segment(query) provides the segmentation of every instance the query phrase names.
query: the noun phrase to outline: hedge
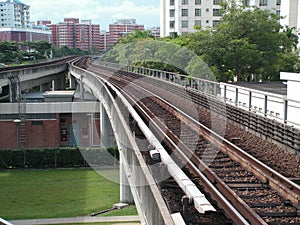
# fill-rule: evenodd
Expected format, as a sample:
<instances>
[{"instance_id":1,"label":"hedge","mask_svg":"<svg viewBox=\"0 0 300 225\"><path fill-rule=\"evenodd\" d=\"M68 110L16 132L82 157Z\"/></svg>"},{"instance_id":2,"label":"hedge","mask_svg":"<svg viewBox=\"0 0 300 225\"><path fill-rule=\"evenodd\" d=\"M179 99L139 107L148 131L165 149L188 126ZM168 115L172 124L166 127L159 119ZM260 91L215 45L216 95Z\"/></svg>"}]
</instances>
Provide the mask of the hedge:
<instances>
[{"instance_id":1,"label":"hedge","mask_svg":"<svg viewBox=\"0 0 300 225\"><path fill-rule=\"evenodd\" d=\"M0 150L0 169L14 169L33 168L37 169L48 168L71 168L78 167L101 166L109 166L118 164L119 157L119 153L117 148L112 147L107 149L95 148L88 149L70 148L65 148L33 149L7 150Z\"/></svg>"}]
</instances>

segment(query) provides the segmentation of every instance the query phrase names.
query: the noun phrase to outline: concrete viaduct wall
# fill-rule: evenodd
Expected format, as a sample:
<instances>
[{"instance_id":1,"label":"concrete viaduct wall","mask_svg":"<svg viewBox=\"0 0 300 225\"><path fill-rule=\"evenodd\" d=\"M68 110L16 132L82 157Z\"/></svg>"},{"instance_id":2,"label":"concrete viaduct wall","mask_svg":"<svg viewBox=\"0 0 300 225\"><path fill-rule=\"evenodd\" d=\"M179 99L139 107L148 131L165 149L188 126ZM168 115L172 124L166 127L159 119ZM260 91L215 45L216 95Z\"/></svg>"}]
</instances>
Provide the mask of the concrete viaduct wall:
<instances>
[{"instance_id":1,"label":"concrete viaduct wall","mask_svg":"<svg viewBox=\"0 0 300 225\"><path fill-rule=\"evenodd\" d=\"M120 180L121 184L120 197L121 202L131 202L133 197L143 224L160 225L170 225L174 224L173 220L157 186L139 150L139 148L135 141L134 137L129 128L128 120L127 116L129 115L132 108L124 99L119 92L116 92L119 98L114 98L107 87L101 79L93 74L71 65L70 66L70 72L80 83L80 87L89 89L96 98L101 102L108 119L110 120L112 128L120 153Z\"/></svg>"},{"instance_id":2,"label":"concrete viaduct wall","mask_svg":"<svg viewBox=\"0 0 300 225\"><path fill-rule=\"evenodd\" d=\"M66 82L66 76L68 69L68 65L66 61L63 61L60 63L45 65L44 64L33 67L25 68L19 68L6 71L0 73L0 82L1 92L5 92L5 89L8 89L7 93L0 93L0 100L9 98L11 102L16 101L17 96L21 91L26 90L38 86L40 86L42 92L51 88L55 90L64 90Z\"/></svg>"}]
</instances>

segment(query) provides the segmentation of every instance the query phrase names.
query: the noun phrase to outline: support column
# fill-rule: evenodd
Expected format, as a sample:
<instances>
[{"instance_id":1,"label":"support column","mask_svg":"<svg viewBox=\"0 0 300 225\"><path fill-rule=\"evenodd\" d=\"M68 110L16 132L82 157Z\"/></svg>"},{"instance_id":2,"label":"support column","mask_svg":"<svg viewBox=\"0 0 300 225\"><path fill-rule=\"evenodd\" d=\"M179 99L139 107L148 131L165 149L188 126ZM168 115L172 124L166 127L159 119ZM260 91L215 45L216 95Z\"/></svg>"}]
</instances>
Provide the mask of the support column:
<instances>
[{"instance_id":1,"label":"support column","mask_svg":"<svg viewBox=\"0 0 300 225\"><path fill-rule=\"evenodd\" d=\"M103 105L100 102L100 120L101 132L100 130L101 138L101 147L107 148L105 147L117 146L116 142L111 124L108 116ZM126 166L125 161L123 154L127 154L127 149L121 149L120 158L120 202L125 203L132 203L134 202L129 183L125 167ZM126 148L126 145L124 145L124 148Z\"/></svg>"},{"instance_id":2,"label":"support column","mask_svg":"<svg viewBox=\"0 0 300 225\"><path fill-rule=\"evenodd\" d=\"M51 90L51 82L49 83L41 84L40 87L40 92L44 92L50 90Z\"/></svg>"},{"instance_id":3,"label":"support column","mask_svg":"<svg viewBox=\"0 0 300 225\"><path fill-rule=\"evenodd\" d=\"M122 154L120 154L120 201L121 203L125 203L129 204L134 203L134 200L131 191L130 186L129 184L127 175L125 170L124 159Z\"/></svg>"},{"instance_id":4,"label":"support column","mask_svg":"<svg viewBox=\"0 0 300 225\"><path fill-rule=\"evenodd\" d=\"M116 144L114 136L113 129L112 129L110 121L106 112L105 109L101 103L100 107L101 129L101 146L106 147L116 146Z\"/></svg>"},{"instance_id":5,"label":"support column","mask_svg":"<svg viewBox=\"0 0 300 225\"><path fill-rule=\"evenodd\" d=\"M61 77L58 78L52 81L52 88L53 92L55 90L65 90L66 88L66 74L61 74Z\"/></svg>"},{"instance_id":6,"label":"support column","mask_svg":"<svg viewBox=\"0 0 300 225\"><path fill-rule=\"evenodd\" d=\"M66 90L66 74L65 74L60 78L61 86L61 90Z\"/></svg>"},{"instance_id":7,"label":"support column","mask_svg":"<svg viewBox=\"0 0 300 225\"><path fill-rule=\"evenodd\" d=\"M80 98L84 100L84 88L83 79L83 75L81 75L80 80Z\"/></svg>"},{"instance_id":8,"label":"support column","mask_svg":"<svg viewBox=\"0 0 300 225\"><path fill-rule=\"evenodd\" d=\"M53 91L57 90L61 90L61 83L60 79L55 79L57 80L53 80L52 83L52 89Z\"/></svg>"},{"instance_id":9,"label":"support column","mask_svg":"<svg viewBox=\"0 0 300 225\"><path fill-rule=\"evenodd\" d=\"M72 89L76 89L76 80L74 76L73 77L69 71L68 75L69 79L69 88Z\"/></svg>"}]
</instances>

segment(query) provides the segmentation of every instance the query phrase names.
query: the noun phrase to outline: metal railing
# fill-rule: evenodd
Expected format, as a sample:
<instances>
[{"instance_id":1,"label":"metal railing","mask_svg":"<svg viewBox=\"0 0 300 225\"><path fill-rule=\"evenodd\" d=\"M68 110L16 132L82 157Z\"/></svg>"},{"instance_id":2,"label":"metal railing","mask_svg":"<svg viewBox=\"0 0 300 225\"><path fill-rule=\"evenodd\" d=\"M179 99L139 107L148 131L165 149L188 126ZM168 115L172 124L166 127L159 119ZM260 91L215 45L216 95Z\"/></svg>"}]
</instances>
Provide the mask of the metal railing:
<instances>
[{"instance_id":1,"label":"metal railing","mask_svg":"<svg viewBox=\"0 0 300 225\"><path fill-rule=\"evenodd\" d=\"M287 99L286 96L260 91L243 87L237 86L233 84L222 83L196 78L192 78L185 75L141 67L133 66L126 66L112 63L100 62L100 65L107 67L148 76L170 82L182 86L188 87L187 91L195 91L200 93L199 102L205 107L220 113L249 130L262 135L266 139L279 144L284 148L296 150L295 153L300 155L300 125L288 116L292 110L294 115L300 115L300 102ZM226 109L224 112L220 108L220 100L226 103ZM209 107L207 104L207 98L209 98Z\"/></svg>"}]
</instances>

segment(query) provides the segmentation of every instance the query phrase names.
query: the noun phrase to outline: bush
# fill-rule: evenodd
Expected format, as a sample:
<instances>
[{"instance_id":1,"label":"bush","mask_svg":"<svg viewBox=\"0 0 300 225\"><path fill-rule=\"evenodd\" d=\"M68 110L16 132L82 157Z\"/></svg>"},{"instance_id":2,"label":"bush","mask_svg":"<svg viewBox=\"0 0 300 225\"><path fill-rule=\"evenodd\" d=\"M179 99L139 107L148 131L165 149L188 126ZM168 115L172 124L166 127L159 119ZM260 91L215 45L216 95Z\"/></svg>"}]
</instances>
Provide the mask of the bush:
<instances>
[{"instance_id":1,"label":"bush","mask_svg":"<svg viewBox=\"0 0 300 225\"><path fill-rule=\"evenodd\" d=\"M50 148L48 149L32 149L10 150L0 150L0 169L30 168L42 169L45 168L71 168L78 167L101 166L109 166L114 164L118 161L119 157L119 153L117 148L100 149L100 148L85 149L73 148L62 148L56 149Z\"/></svg>"}]
</instances>

